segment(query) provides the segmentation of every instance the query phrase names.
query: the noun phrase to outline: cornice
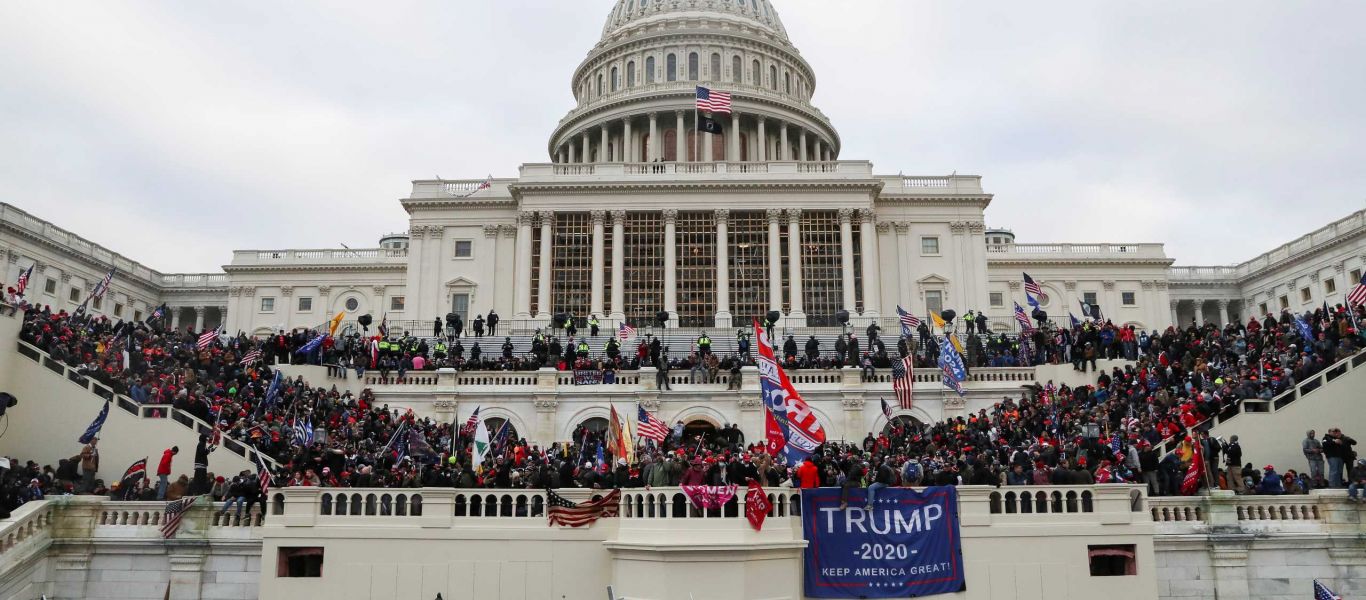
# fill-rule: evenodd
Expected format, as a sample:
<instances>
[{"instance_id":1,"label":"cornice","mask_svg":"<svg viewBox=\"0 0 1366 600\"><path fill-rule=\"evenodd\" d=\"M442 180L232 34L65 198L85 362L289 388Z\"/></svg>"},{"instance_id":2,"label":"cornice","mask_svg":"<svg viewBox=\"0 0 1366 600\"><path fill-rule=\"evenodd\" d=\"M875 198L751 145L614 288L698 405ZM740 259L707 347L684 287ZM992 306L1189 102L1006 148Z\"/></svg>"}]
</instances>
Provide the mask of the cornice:
<instances>
[{"instance_id":1,"label":"cornice","mask_svg":"<svg viewBox=\"0 0 1366 600\"><path fill-rule=\"evenodd\" d=\"M667 191L697 193L712 193L718 191L761 193L777 191L818 193L835 189L862 191L874 193L881 189L883 182L872 180L802 180L798 181L759 181L755 182L737 181L710 181L690 182L664 181L655 183L641 182L629 182L538 183L516 184L508 186L514 197L520 201L523 197L542 194L585 195L627 195L633 193Z\"/></svg>"},{"instance_id":2,"label":"cornice","mask_svg":"<svg viewBox=\"0 0 1366 600\"><path fill-rule=\"evenodd\" d=\"M875 203L892 206L913 204L918 205L941 206L973 206L983 209L988 207L994 196L989 194L953 195L942 195L938 196L930 195L923 196L917 195L888 195L880 192Z\"/></svg>"},{"instance_id":3,"label":"cornice","mask_svg":"<svg viewBox=\"0 0 1366 600\"><path fill-rule=\"evenodd\" d=\"M516 197L479 199L437 198L403 198L398 201L410 215L417 211L456 208L462 207L469 208L497 207L516 206Z\"/></svg>"},{"instance_id":4,"label":"cornice","mask_svg":"<svg viewBox=\"0 0 1366 600\"><path fill-rule=\"evenodd\" d=\"M44 247L74 258L87 266L92 267L98 272L106 272L116 265L102 262L28 230L14 226L6 222L0 221L0 227L21 237ZM119 287L128 286L130 281L145 292L160 293L163 288L156 282L138 277L132 273L121 270L116 274L116 283L112 289L117 292ZM127 259L130 263L139 264L134 261Z\"/></svg>"}]
</instances>

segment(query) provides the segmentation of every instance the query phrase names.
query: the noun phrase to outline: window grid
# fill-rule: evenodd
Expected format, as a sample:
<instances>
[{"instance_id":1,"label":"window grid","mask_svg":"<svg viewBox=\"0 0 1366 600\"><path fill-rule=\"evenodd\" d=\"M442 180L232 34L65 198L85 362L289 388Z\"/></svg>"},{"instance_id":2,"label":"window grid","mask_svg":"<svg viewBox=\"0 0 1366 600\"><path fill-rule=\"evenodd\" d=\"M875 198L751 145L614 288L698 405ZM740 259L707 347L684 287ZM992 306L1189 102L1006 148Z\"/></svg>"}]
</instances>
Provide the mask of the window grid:
<instances>
[{"instance_id":1,"label":"window grid","mask_svg":"<svg viewBox=\"0 0 1366 600\"><path fill-rule=\"evenodd\" d=\"M541 237L539 234L539 225L537 224L532 227L532 236L530 295L530 303L529 307L531 315L536 315L542 313L541 304L541 299L539 293L539 281L541 276L540 269L540 257L542 252Z\"/></svg>"},{"instance_id":2,"label":"window grid","mask_svg":"<svg viewBox=\"0 0 1366 600\"><path fill-rule=\"evenodd\" d=\"M655 313L663 309L663 232L662 213L653 212L649 213L629 213L625 221L623 234L624 254L623 269L625 314L627 322L636 326L653 325Z\"/></svg>"},{"instance_id":3,"label":"window grid","mask_svg":"<svg viewBox=\"0 0 1366 600\"><path fill-rule=\"evenodd\" d=\"M855 309L860 313L864 313L866 302L864 295L865 291L863 282L861 230L864 225L855 215L851 224L852 245L853 249L852 265L854 274L855 290Z\"/></svg>"},{"instance_id":4,"label":"window grid","mask_svg":"<svg viewBox=\"0 0 1366 600\"><path fill-rule=\"evenodd\" d=\"M728 226L730 271L730 305L736 326L746 326L755 318L762 319L769 309L767 215L761 211L732 212Z\"/></svg>"},{"instance_id":5,"label":"window grid","mask_svg":"<svg viewBox=\"0 0 1366 600\"><path fill-rule=\"evenodd\" d=\"M842 309L842 283L840 225L836 211L804 211L800 219L803 307L807 315L807 326L836 326L835 312Z\"/></svg>"},{"instance_id":6,"label":"window grid","mask_svg":"<svg viewBox=\"0 0 1366 600\"><path fill-rule=\"evenodd\" d=\"M552 313L564 313L576 316L585 316L590 306L592 263L592 230L590 214L586 212L556 212L554 234L551 251L552 279L550 307Z\"/></svg>"},{"instance_id":7,"label":"window grid","mask_svg":"<svg viewBox=\"0 0 1366 600\"><path fill-rule=\"evenodd\" d=\"M713 327L717 301L716 278L716 220L713 212L684 212L679 214L676 225L677 247L677 291L679 324L683 327Z\"/></svg>"},{"instance_id":8,"label":"window grid","mask_svg":"<svg viewBox=\"0 0 1366 600\"><path fill-rule=\"evenodd\" d=\"M791 312L790 266L789 239L790 225L780 227L779 244L781 291L782 296L781 309L785 315ZM781 218L785 220L789 218L785 215Z\"/></svg>"},{"instance_id":9,"label":"window grid","mask_svg":"<svg viewBox=\"0 0 1366 600\"><path fill-rule=\"evenodd\" d=\"M612 284L613 278L613 269L611 257L613 256L613 225L608 214L604 224L604 242L603 246L604 264L603 295L605 308L609 309L612 308L611 301L613 288ZM597 315L600 317L605 317L605 315Z\"/></svg>"}]
</instances>

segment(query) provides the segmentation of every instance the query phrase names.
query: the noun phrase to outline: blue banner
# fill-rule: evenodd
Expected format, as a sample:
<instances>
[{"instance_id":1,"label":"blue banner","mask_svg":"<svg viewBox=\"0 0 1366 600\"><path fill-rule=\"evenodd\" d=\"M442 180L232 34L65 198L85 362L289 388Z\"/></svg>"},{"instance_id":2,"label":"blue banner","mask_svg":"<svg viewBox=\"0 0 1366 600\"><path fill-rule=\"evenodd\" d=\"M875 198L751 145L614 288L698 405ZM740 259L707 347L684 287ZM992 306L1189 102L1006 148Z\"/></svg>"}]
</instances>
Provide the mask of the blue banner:
<instances>
[{"instance_id":1,"label":"blue banner","mask_svg":"<svg viewBox=\"0 0 1366 600\"><path fill-rule=\"evenodd\" d=\"M965 591L956 487L940 486L917 490L906 488L882 488L876 493L873 510L865 510L867 489L850 489L847 509L841 510L841 490L837 488L806 489L802 492L803 526L808 546L805 551L805 596L813 598L906 598Z\"/></svg>"}]
</instances>

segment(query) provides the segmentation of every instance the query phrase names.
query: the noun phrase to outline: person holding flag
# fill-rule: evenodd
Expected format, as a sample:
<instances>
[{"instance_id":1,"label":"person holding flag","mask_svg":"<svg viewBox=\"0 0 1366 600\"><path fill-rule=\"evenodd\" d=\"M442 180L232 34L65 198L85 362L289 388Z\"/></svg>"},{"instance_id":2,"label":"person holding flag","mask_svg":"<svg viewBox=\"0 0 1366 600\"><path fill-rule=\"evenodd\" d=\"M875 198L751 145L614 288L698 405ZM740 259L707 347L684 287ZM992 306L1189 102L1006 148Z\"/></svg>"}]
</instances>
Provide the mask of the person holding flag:
<instances>
[{"instance_id":1,"label":"person holding flag","mask_svg":"<svg viewBox=\"0 0 1366 600\"><path fill-rule=\"evenodd\" d=\"M811 410L792 385L785 372L777 362L775 353L771 343L763 334L761 325L756 318L753 323L755 338L759 340L759 354L758 367L765 406L769 411L784 439L784 452L789 464L795 465L826 441L825 431Z\"/></svg>"}]
</instances>

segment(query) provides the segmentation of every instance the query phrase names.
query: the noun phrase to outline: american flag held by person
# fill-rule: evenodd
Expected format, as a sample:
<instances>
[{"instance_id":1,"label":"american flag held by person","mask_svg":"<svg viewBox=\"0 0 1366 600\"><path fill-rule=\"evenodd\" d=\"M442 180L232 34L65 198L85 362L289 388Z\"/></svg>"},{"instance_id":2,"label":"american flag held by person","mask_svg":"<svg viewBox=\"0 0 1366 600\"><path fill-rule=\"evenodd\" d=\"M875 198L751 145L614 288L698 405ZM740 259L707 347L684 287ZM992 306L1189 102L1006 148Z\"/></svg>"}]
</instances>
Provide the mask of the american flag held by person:
<instances>
[{"instance_id":1,"label":"american flag held by person","mask_svg":"<svg viewBox=\"0 0 1366 600\"><path fill-rule=\"evenodd\" d=\"M165 511L161 533L164 538L169 539L175 536L181 524L184 515L201 496L191 496L166 503Z\"/></svg>"},{"instance_id":2,"label":"american flag held by person","mask_svg":"<svg viewBox=\"0 0 1366 600\"><path fill-rule=\"evenodd\" d=\"M903 335L909 336L921 325L921 320L917 317L907 312L898 305L897 311L902 327L902 331Z\"/></svg>"},{"instance_id":3,"label":"american flag held by person","mask_svg":"<svg viewBox=\"0 0 1366 600\"><path fill-rule=\"evenodd\" d=\"M199 336L196 346L198 350L204 350L217 341L219 334L219 328L215 326L215 329L205 332Z\"/></svg>"},{"instance_id":4,"label":"american flag held by person","mask_svg":"<svg viewBox=\"0 0 1366 600\"><path fill-rule=\"evenodd\" d=\"M619 324L619 338L621 341L625 341L635 337L636 335L636 329L624 322Z\"/></svg>"},{"instance_id":5,"label":"american flag held by person","mask_svg":"<svg viewBox=\"0 0 1366 600\"><path fill-rule=\"evenodd\" d=\"M1346 297L1346 302L1350 310L1351 309L1366 302L1366 274L1352 290Z\"/></svg>"},{"instance_id":6,"label":"american flag held by person","mask_svg":"<svg viewBox=\"0 0 1366 600\"><path fill-rule=\"evenodd\" d=\"M892 362L892 383L900 408L908 410L912 408L913 400L913 379L914 369L911 355Z\"/></svg>"},{"instance_id":7,"label":"american flag held by person","mask_svg":"<svg viewBox=\"0 0 1366 600\"><path fill-rule=\"evenodd\" d=\"M579 527L592 524L600 518L617 517L619 512L620 490L613 490L604 496L577 504L548 489L547 491L548 519L549 525L556 526Z\"/></svg>"},{"instance_id":8,"label":"american flag held by person","mask_svg":"<svg viewBox=\"0 0 1366 600\"><path fill-rule=\"evenodd\" d=\"M653 440L658 444L662 444L668 436L670 432L669 428L661 421L642 406L638 406L638 432L640 436Z\"/></svg>"},{"instance_id":9,"label":"american flag held by person","mask_svg":"<svg viewBox=\"0 0 1366 600\"><path fill-rule=\"evenodd\" d=\"M710 90L709 88L698 86L696 89L696 106L698 110L714 113L731 113L731 95L727 93Z\"/></svg>"}]
</instances>

